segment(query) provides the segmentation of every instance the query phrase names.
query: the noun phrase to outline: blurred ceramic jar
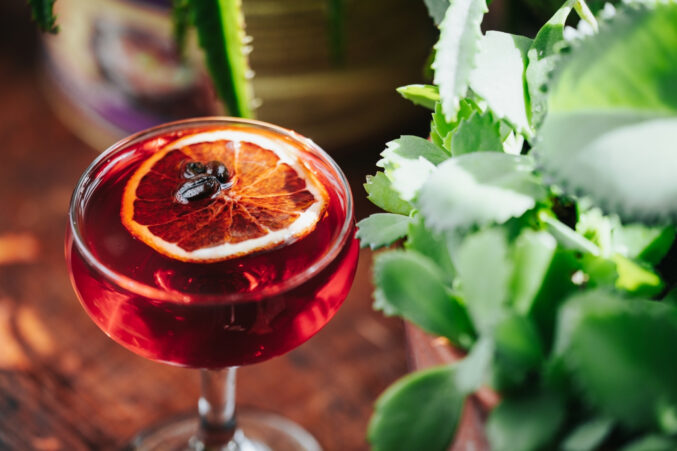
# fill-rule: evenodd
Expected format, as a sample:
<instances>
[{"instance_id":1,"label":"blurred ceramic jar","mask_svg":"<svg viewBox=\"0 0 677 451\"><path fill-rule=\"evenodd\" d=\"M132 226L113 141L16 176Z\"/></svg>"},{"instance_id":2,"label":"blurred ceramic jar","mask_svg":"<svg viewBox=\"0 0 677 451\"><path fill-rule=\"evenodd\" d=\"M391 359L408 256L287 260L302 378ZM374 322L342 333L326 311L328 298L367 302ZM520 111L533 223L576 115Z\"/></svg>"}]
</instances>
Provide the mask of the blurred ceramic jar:
<instances>
[{"instance_id":1,"label":"blurred ceramic jar","mask_svg":"<svg viewBox=\"0 0 677 451\"><path fill-rule=\"evenodd\" d=\"M257 118L299 131L329 149L340 149L374 135L386 133L412 119L419 112L398 97L393 89L404 84L420 82L433 37L432 26L422 2L407 0L343 0L344 18L341 34L331 36L328 11L331 0L243 0L248 35L253 37L254 50L250 57L250 64L255 72L254 91L260 102ZM168 0L59 0L55 5L60 27L59 35L45 37L47 90L52 104L65 122L94 147L102 149L117 139L153 125L181 118L229 113L217 102L193 35L184 61L178 57L173 40Z\"/></svg>"}]
</instances>

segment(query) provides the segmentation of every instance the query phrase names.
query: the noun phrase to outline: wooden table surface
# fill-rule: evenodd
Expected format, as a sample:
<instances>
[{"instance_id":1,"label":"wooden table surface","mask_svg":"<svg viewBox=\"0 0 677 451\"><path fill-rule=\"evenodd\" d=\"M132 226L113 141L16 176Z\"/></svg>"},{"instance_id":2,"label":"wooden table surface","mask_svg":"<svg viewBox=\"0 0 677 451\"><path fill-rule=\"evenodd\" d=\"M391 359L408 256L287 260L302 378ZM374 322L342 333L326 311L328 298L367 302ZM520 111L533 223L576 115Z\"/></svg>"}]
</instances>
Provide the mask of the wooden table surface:
<instances>
[{"instance_id":1,"label":"wooden table surface","mask_svg":"<svg viewBox=\"0 0 677 451\"><path fill-rule=\"evenodd\" d=\"M63 258L63 241L68 201L77 178L96 154L55 119L40 90L35 36L23 1L3 1L0 10L0 252L0 450L51 450L118 449L137 431L175 413L195 409L198 393L198 372L176 368L144 360L112 342L87 318L71 288ZM239 371L238 403L280 412L305 426L327 450L366 450L365 433L373 402L381 391L407 370L401 322L371 311L370 253L363 250L354 286L345 304L330 324L310 341L285 356ZM347 169L358 203L358 218L367 212L361 183L366 172L371 172L379 148L365 154L361 148L359 153L343 153L339 160Z\"/></svg>"}]
</instances>

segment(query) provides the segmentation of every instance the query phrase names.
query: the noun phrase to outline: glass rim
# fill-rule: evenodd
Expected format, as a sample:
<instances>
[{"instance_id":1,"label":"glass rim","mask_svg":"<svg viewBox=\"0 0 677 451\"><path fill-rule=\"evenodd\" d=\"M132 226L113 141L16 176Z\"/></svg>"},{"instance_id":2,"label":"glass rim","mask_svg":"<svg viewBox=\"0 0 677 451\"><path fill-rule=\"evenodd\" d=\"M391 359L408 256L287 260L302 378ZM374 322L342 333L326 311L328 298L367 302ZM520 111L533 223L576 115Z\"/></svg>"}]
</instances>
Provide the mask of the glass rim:
<instances>
[{"instance_id":1,"label":"glass rim","mask_svg":"<svg viewBox=\"0 0 677 451\"><path fill-rule=\"evenodd\" d=\"M90 163L81 175L73 192L69 205L68 224L74 245L82 256L86 263L116 285L135 294L154 300L184 303L193 300L198 300L199 304L216 303L235 303L252 301L283 294L309 280L324 269L337 258L349 237L354 219L352 192L346 176L330 155L310 139L291 130L261 121L223 116L209 116L172 121L140 131L118 141L109 147ZM111 269L94 255L86 244L81 234L77 218L78 205L84 192L84 185L91 180L92 171L113 153L134 143L174 129L191 126L208 125L238 125L251 126L279 134L292 140L318 156L334 173L345 194L346 204L346 215L338 235L327 252L301 272L281 282L256 291L242 293L216 294L185 293L177 291L167 291L139 281Z\"/></svg>"}]
</instances>

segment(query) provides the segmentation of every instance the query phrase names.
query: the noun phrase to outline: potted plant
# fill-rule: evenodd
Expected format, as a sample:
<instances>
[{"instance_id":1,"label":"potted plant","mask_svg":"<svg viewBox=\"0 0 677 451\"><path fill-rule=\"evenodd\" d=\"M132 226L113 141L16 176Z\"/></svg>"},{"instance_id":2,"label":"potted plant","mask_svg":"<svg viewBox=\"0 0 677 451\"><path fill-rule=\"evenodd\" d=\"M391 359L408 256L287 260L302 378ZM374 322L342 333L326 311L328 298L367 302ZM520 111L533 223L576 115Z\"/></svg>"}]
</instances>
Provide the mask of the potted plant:
<instances>
[{"instance_id":1,"label":"potted plant","mask_svg":"<svg viewBox=\"0 0 677 451\"><path fill-rule=\"evenodd\" d=\"M677 1L629 1L617 7L609 5L593 15L584 1L567 0L533 39L495 31L482 33L480 25L487 8L485 0L425 1L428 5L441 30L433 64L435 85L406 86L398 91L405 97L433 110L429 140L408 135L387 144L376 174L364 185L371 201L386 211L361 220L358 233L363 245L374 249L400 243L376 256L374 264L375 307L388 315L397 315L449 343L463 357L459 362L415 372L395 383L377 401L367 436L374 450L445 450L455 437L465 402L489 387L497 396L488 410L484 432L492 450L568 449L677 450L677 247L675 243L677 211ZM582 20L575 29L564 25L574 11Z\"/></svg>"},{"instance_id":2,"label":"potted plant","mask_svg":"<svg viewBox=\"0 0 677 451\"><path fill-rule=\"evenodd\" d=\"M417 80L433 35L423 4L406 0L299 0L284 2L274 0L68 0L31 0L39 23L52 32L59 21L60 33L45 36L44 69L48 97L61 118L98 149L121 137L156 124L180 118L220 114L247 117L252 116L302 132L334 150L421 117L418 111L390 96L394 87ZM399 32L405 24L412 29L405 36ZM224 104L220 106L213 91L218 92ZM377 109L376 104L385 108L387 113ZM182 58L176 47L183 47Z\"/></svg>"}]
</instances>

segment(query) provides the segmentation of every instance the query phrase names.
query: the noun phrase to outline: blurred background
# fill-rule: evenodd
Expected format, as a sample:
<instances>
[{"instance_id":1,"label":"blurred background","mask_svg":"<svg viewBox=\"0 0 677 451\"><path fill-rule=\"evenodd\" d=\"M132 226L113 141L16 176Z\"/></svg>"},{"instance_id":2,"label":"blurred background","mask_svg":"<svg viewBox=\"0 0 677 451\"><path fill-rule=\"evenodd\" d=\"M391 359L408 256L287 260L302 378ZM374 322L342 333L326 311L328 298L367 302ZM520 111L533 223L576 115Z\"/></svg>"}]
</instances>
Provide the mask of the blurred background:
<instances>
[{"instance_id":1,"label":"blurred background","mask_svg":"<svg viewBox=\"0 0 677 451\"><path fill-rule=\"evenodd\" d=\"M3 0L0 4L0 211L0 449L46 450L117 449L137 431L173 413L194 409L198 391L196 372L172 368L139 358L110 341L86 316L71 289L63 258L63 239L69 198L78 178L97 153L128 134L171 119L221 113L193 41L183 63L174 52L166 0L57 0L56 5L61 32L56 36L40 37L30 19L29 9L23 0ZM316 0L244 0L245 14L254 49L251 58L256 96L261 100L258 118L297 130L330 151L352 181L358 220L373 211L361 187L387 141L404 134L426 135L430 113L401 99L394 89L405 84L426 82L426 64L436 32L421 0L346 0L343 22L338 34L328 19L327 2ZM279 411L308 428L328 450L366 449L365 432L373 401L384 388L407 371L402 324L371 311L370 251L363 251L356 281L348 300L333 321L309 342L285 356L241 371L238 386L240 403ZM533 34L531 27L555 9L541 2L495 2L486 27Z\"/></svg>"}]
</instances>

